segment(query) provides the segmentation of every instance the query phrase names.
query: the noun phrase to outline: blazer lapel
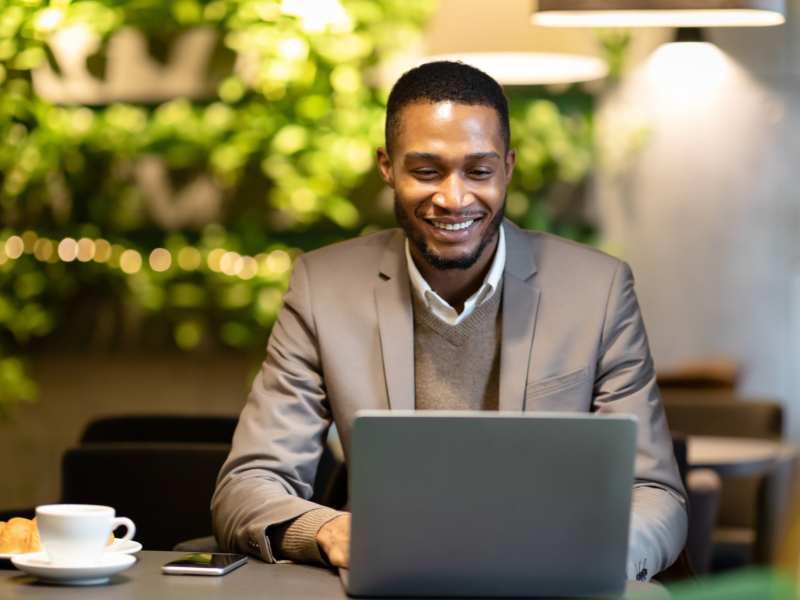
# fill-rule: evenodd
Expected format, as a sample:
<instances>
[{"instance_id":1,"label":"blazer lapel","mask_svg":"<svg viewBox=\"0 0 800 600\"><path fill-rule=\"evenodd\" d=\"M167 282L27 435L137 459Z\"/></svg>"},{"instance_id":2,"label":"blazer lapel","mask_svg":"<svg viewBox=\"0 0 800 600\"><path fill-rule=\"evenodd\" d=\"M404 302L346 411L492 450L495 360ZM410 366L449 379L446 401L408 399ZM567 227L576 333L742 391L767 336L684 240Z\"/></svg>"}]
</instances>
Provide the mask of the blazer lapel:
<instances>
[{"instance_id":1,"label":"blazer lapel","mask_svg":"<svg viewBox=\"0 0 800 600\"><path fill-rule=\"evenodd\" d=\"M531 246L524 233L518 227L505 220L504 227L506 235L507 253L503 294L502 337L499 391L499 409L505 411L524 411L525 390L537 315L538 306L541 293L529 280L537 273Z\"/></svg>"},{"instance_id":2,"label":"blazer lapel","mask_svg":"<svg viewBox=\"0 0 800 600\"><path fill-rule=\"evenodd\" d=\"M410 284L405 255L405 235L399 231L387 246L382 262L380 273L383 280L376 286L375 295L382 357L390 408L394 410L415 410L414 350L413 331L413 313Z\"/></svg>"}]
</instances>

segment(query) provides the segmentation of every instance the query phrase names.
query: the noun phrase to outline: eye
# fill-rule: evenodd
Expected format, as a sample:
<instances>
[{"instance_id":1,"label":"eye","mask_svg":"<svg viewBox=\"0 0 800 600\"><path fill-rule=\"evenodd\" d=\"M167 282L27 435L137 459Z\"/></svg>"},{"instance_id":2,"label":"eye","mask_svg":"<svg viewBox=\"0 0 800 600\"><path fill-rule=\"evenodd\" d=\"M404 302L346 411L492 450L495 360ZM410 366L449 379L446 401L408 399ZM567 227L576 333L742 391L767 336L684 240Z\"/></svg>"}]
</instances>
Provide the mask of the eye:
<instances>
[{"instance_id":1,"label":"eye","mask_svg":"<svg viewBox=\"0 0 800 600\"><path fill-rule=\"evenodd\" d=\"M493 171L491 169L483 168L479 168L477 169L473 169L468 172L468 175L475 177L481 178L485 178L492 175Z\"/></svg>"},{"instance_id":2,"label":"eye","mask_svg":"<svg viewBox=\"0 0 800 600\"><path fill-rule=\"evenodd\" d=\"M418 169L412 172L416 175L425 178L430 178L435 176L439 173L434 169Z\"/></svg>"}]
</instances>

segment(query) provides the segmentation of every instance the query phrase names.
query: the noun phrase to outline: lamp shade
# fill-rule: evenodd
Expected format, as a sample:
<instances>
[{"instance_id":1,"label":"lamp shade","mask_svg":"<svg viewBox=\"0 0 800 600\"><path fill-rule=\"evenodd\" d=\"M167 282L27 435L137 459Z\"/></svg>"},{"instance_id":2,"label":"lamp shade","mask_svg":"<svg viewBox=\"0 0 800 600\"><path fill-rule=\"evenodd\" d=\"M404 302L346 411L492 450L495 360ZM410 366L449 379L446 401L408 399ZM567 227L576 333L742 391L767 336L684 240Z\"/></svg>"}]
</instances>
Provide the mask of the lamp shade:
<instances>
[{"instance_id":1,"label":"lamp shade","mask_svg":"<svg viewBox=\"0 0 800 600\"><path fill-rule=\"evenodd\" d=\"M538 25L556 27L645 27L649 26L672 27L770 26L785 22L785 0L539 0L538 7L531 16L531 21Z\"/></svg>"},{"instance_id":2,"label":"lamp shade","mask_svg":"<svg viewBox=\"0 0 800 600\"><path fill-rule=\"evenodd\" d=\"M459 60L483 70L504 85L561 84L599 79L607 75L608 69L601 48L592 32L584 28L556 29L538 27L530 23L531 5L530 0L447 0L439 0L439 8L427 25L423 47L408 67L437 60Z\"/></svg>"},{"instance_id":3,"label":"lamp shade","mask_svg":"<svg viewBox=\"0 0 800 600\"><path fill-rule=\"evenodd\" d=\"M608 73L608 64L603 60L593 56L550 52L466 52L429 56L420 62L425 63L441 60L459 61L473 66L487 73L502 85L556 84L588 81L605 77Z\"/></svg>"}]
</instances>

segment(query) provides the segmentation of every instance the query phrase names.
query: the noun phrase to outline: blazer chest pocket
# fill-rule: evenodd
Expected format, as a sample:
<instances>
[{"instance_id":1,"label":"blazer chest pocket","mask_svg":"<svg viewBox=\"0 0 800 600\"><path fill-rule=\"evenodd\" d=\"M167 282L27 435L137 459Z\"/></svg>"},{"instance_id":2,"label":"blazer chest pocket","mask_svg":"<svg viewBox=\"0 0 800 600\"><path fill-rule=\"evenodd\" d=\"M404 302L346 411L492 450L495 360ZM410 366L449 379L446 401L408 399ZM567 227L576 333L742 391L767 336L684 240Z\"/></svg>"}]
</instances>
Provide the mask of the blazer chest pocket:
<instances>
[{"instance_id":1,"label":"blazer chest pocket","mask_svg":"<svg viewBox=\"0 0 800 600\"><path fill-rule=\"evenodd\" d=\"M525 397L525 411L574 412L589 412L591 406L593 383L592 373L588 365L578 370L564 375L533 382L527 385Z\"/></svg>"}]
</instances>

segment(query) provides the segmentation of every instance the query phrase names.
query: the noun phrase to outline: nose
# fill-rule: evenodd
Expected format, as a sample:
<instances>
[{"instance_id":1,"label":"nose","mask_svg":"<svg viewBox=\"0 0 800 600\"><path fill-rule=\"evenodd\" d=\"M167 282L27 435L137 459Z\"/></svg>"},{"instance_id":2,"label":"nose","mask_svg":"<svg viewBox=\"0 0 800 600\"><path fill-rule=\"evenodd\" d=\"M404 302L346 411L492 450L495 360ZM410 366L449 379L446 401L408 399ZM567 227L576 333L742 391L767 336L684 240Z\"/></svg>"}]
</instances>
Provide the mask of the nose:
<instances>
[{"instance_id":1,"label":"nose","mask_svg":"<svg viewBox=\"0 0 800 600\"><path fill-rule=\"evenodd\" d=\"M461 212L476 201L474 194L467 189L467 186L461 177L454 173L444 179L441 188L433 195L432 200L435 205L440 207L448 212L457 214Z\"/></svg>"}]
</instances>

